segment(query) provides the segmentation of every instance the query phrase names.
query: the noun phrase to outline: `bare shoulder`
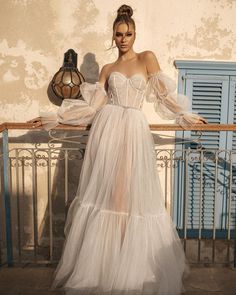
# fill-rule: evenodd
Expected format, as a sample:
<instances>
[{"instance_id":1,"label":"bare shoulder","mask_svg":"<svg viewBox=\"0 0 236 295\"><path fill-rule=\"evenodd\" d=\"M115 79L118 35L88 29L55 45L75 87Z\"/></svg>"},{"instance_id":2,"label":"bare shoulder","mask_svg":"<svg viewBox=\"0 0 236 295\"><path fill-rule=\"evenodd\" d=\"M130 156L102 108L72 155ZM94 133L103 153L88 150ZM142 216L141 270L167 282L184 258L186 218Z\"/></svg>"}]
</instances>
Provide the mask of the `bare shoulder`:
<instances>
[{"instance_id":1,"label":"bare shoulder","mask_svg":"<svg viewBox=\"0 0 236 295\"><path fill-rule=\"evenodd\" d=\"M100 72L99 81L100 83L105 84L106 81L110 73L110 70L114 63L110 63L105 65L104 65L101 70Z\"/></svg>"},{"instance_id":2,"label":"bare shoulder","mask_svg":"<svg viewBox=\"0 0 236 295\"><path fill-rule=\"evenodd\" d=\"M152 51L146 50L148 51L144 51L139 53L139 57L144 60L157 59L155 53Z\"/></svg>"},{"instance_id":3,"label":"bare shoulder","mask_svg":"<svg viewBox=\"0 0 236 295\"><path fill-rule=\"evenodd\" d=\"M102 68L100 73L103 75L108 75L110 70L114 63L108 63L110 64L105 64Z\"/></svg>"},{"instance_id":4,"label":"bare shoulder","mask_svg":"<svg viewBox=\"0 0 236 295\"><path fill-rule=\"evenodd\" d=\"M139 56L143 63L145 64L148 74L151 74L159 71L160 70L160 66L157 58L154 52L152 51L144 51L140 53L139 52Z\"/></svg>"}]
</instances>

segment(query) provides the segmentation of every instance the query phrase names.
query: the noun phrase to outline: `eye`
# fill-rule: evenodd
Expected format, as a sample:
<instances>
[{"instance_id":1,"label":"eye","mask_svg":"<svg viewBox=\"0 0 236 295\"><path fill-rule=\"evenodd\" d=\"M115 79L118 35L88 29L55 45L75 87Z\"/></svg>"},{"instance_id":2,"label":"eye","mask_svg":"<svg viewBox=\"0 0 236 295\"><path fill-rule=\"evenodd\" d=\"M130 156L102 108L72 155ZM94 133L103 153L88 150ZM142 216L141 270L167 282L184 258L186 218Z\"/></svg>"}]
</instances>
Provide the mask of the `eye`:
<instances>
[{"instance_id":1,"label":"eye","mask_svg":"<svg viewBox=\"0 0 236 295\"><path fill-rule=\"evenodd\" d=\"M116 33L116 37L118 37L122 36L122 34L118 32Z\"/></svg>"},{"instance_id":2,"label":"eye","mask_svg":"<svg viewBox=\"0 0 236 295\"><path fill-rule=\"evenodd\" d=\"M127 36L132 36L132 33L128 33Z\"/></svg>"}]
</instances>

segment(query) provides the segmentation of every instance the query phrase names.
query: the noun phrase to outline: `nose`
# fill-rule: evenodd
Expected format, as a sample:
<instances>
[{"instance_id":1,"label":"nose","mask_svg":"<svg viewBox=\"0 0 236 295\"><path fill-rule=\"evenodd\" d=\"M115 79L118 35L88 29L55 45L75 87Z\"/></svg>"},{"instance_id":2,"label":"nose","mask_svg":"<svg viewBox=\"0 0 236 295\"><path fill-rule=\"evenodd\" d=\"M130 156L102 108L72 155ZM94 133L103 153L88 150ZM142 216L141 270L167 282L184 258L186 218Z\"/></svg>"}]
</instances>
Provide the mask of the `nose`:
<instances>
[{"instance_id":1,"label":"nose","mask_svg":"<svg viewBox=\"0 0 236 295\"><path fill-rule=\"evenodd\" d=\"M123 43L126 39L126 35L125 33L122 37L122 41Z\"/></svg>"}]
</instances>

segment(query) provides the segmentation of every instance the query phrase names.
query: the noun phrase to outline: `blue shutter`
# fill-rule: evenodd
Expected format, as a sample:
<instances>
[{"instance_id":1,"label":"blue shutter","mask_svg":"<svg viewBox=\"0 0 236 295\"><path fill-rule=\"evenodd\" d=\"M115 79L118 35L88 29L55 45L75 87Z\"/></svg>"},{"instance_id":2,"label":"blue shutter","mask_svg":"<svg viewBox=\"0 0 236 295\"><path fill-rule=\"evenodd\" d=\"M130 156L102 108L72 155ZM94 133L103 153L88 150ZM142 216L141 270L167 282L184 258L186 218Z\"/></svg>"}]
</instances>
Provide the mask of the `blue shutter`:
<instances>
[{"instance_id":1,"label":"blue shutter","mask_svg":"<svg viewBox=\"0 0 236 295\"><path fill-rule=\"evenodd\" d=\"M215 150L221 149L225 149L226 143L226 133L214 131L212 132L203 132L201 136L202 151L197 149L198 145L196 143L186 144L182 147L185 149L190 148L187 165L186 162L179 163L177 170L175 186L177 205L175 209L175 214L177 227L183 228L183 212L181 212L186 205L187 213L187 229L193 232L201 227L203 234L204 230L213 229L214 218L216 218L216 225L219 229L223 227L224 217L222 211L226 201L224 193L225 167L225 153L219 154L219 160L215 161ZM208 120L209 123L223 124L227 123L228 111L228 100L229 76L207 75L199 75L187 74L185 82L185 94L191 99L192 105L192 111L198 113ZM184 137L191 137L194 139L198 137L197 133L189 131L184 133ZM183 193L187 194L188 203L184 205L183 198ZM217 186L217 193L215 196L215 189ZM200 177L202 180L202 188L200 182ZM200 161L201 157L204 161ZM214 209L214 202L215 204L215 212ZM202 214L199 213L201 209Z\"/></svg>"},{"instance_id":2,"label":"blue shutter","mask_svg":"<svg viewBox=\"0 0 236 295\"><path fill-rule=\"evenodd\" d=\"M231 207L230 210L230 225L231 229L234 229L236 224L236 213L235 215L236 209L236 165L235 167L236 159L236 132L228 132L227 141L227 149L232 151L232 153L228 152L228 163L226 171L226 176L232 175L231 179L227 176L227 191L228 199L229 197L227 207ZM229 98L229 105L228 120L228 124L236 124L236 79L235 75L230 77Z\"/></svg>"},{"instance_id":3,"label":"blue shutter","mask_svg":"<svg viewBox=\"0 0 236 295\"><path fill-rule=\"evenodd\" d=\"M232 181L231 200L231 205L230 224L232 229L235 229L236 225L236 165L232 165ZM230 89L232 89L230 97L232 102L232 97L233 99L233 106L234 104L233 111L233 115L230 117L233 117L233 124L236 124L236 77L231 77L231 85ZM233 132L232 149L232 162L235 163L236 163L236 132Z\"/></svg>"}]
</instances>

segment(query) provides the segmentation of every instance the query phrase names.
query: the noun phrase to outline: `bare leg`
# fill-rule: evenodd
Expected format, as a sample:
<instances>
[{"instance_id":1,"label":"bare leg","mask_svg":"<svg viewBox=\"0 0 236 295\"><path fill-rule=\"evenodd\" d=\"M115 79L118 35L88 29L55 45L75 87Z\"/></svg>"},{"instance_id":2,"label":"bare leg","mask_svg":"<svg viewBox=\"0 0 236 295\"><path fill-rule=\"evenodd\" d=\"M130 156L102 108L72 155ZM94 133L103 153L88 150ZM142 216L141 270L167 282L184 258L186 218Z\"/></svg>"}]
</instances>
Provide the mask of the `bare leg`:
<instances>
[{"instance_id":1,"label":"bare leg","mask_svg":"<svg viewBox=\"0 0 236 295\"><path fill-rule=\"evenodd\" d=\"M114 207L115 211L122 213L126 213L125 214L121 214L121 246L122 246L125 234L127 219L128 221L128 216L129 210L128 206L127 193L127 164L128 164L127 159L126 144L124 144L123 147L123 154L122 158L119 163L116 178L116 183L113 192L112 198L114 202Z\"/></svg>"}]
</instances>

